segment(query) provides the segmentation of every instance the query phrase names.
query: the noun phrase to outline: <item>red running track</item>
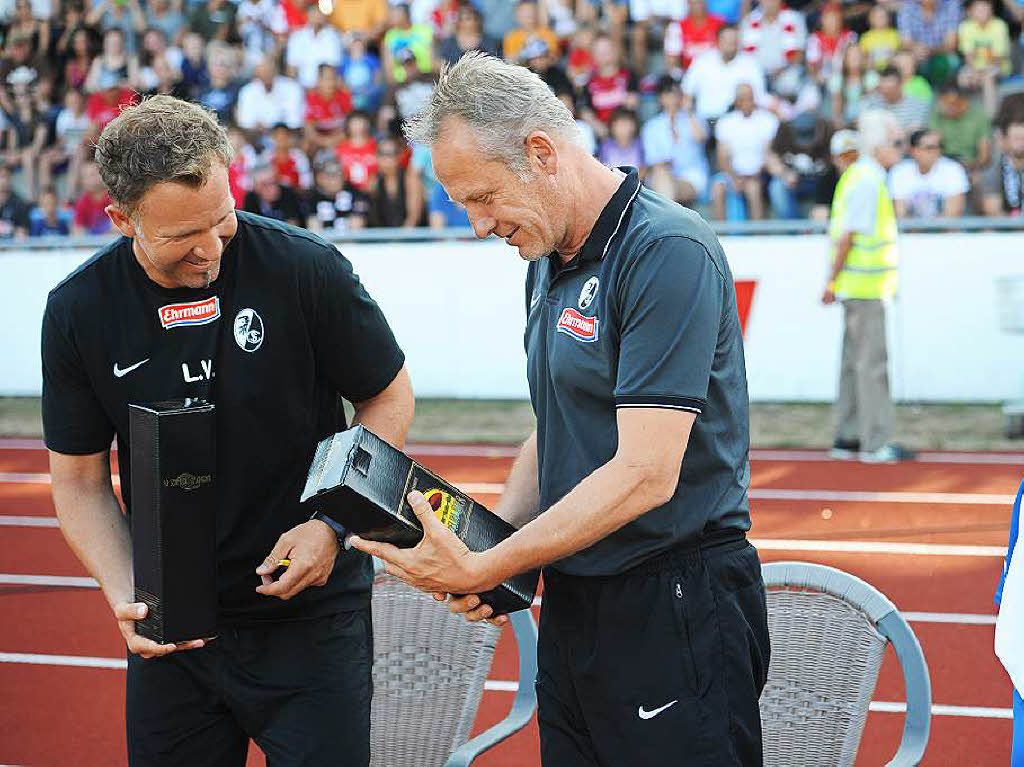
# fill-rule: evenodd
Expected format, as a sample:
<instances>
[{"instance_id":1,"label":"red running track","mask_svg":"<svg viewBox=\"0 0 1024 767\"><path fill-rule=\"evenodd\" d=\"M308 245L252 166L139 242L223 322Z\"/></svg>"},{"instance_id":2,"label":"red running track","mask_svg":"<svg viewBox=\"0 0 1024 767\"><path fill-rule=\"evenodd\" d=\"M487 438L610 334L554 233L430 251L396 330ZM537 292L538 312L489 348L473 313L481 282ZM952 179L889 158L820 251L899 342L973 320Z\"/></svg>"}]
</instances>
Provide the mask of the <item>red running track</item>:
<instances>
[{"instance_id":1,"label":"red running track","mask_svg":"<svg viewBox=\"0 0 1024 767\"><path fill-rule=\"evenodd\" d=\"M924 461L890 466L871 466L826 460L819 452L754 451L752 467L753 539L760 543L762 560L798 559L834 565L862 577L886 593L910 619L929 663L936 707L926 765L994 767L1009 763L1009 683L993 654L992 594L1001 566L999 550L1006 545L1011 497L1019 482L1024 456L927 454ZM123 659L123 645L97 589L0 585L0 692L0 765L124 765L123 670L9 661L14 653ZM20 517L52 517L45 450L0 439L0 574L86 576L55 527L28 527ZM456 483L470 485L483 503L493 502L511 463L508 449L422 447L417 458ZM857 764L866 767L884 764L896 750L902 728L902 714L881 710L870 713ZM483 767L521 767L539 764L536 722L477 761ZM902 701L902 678L890 651L873 699L884 704ZM508 682L517 678L514 643L507 634L501 639L489 679ZM502 717L510 704L511 692L487 691L475 727L479 731ZM265 764L255 747L250 754L251 765Z\"/></svg>"}]
</instances>

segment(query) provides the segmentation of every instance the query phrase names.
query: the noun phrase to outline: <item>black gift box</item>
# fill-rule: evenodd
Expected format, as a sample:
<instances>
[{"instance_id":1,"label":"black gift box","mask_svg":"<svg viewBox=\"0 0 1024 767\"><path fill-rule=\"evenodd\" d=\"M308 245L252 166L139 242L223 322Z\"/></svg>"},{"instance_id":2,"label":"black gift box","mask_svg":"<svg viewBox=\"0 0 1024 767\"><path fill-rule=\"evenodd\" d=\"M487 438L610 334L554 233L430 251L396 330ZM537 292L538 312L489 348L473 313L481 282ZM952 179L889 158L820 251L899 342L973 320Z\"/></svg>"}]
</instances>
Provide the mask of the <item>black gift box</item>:
<instances>
[{"instance_id":1,"label":"black gift box","mask_svg":"<svg viewBox=\"0 0 1024 767\"><path fill-rule=\"evenodd\" d=\"M320 441L316 450L301 500L315 511L321 512L360 537L370 540L387 542L403 548L415 546L423 537L422 528L406 498L411 491L420 491L445 525L463 541L470 550L478 552L491 548L515 532L514 527L362 426L358 426ZM525 609L531 605L538 584L539 570L533 570L513 577L479 597L498 615Z\"/></svg>"},{"instance_id":2,"label":"black gift box","mask_svg":"<svg viewBox=\"0 0 1024 767\"><path fill-rule=\"evenodd\" d=\"M131 522L135 601L148 604L147 617L136 622L136 633L162 644L215 636L217 619L215 448L215 410L213 404L176 400L142 405L129 405L131 456Z\"/></svg>"}]
</instances>

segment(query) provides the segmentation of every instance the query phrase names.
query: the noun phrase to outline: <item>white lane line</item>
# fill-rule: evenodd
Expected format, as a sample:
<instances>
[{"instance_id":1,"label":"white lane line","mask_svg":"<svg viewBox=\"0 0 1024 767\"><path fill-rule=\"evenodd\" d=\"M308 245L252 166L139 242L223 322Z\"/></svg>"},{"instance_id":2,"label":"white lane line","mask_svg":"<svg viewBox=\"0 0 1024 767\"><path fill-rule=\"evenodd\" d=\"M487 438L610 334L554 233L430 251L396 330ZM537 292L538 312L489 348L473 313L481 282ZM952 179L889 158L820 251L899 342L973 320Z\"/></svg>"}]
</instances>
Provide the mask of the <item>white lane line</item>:
<instances>
[{"instance_id":1,"label":"white lane line","mask_svg":"<svg viewBox=\"0 0 1024 767\"><path fill-rule=\"evenodd\" d=\"M932 716L948 716L974 718L1012 719L1012 709L1008 708L961 706L933 704L932 709ZM869 710L874 712L895 713L906 713L906 706L905 702L892 702L872 701L869 705Z\"/></svg>"},{"instance_id":2,"label":"white lane line","mask_svg":"<svg viewBox=\"0 0 1024 767\"><path fill-rule=\"evenodd\" d=\"M941 613L925 612L901 612L902 616L909 622L916 623L931 623L973 625L996 625L997 615L980 614Z\"/></svg>"},{"instance_id":3,"label":"white lane line","mask_svg":"<svg viewBox=\"0 0 1024 767\"><path fill-rule=\"evenodd\" d=\"M23 527L44 527L55 528L59 527L59 522L55 516L6 515L0 515L0 527L4 526Z\"/></svg>"},{"instance_id":4,"label":"white lane line","mask_svg":"<svg viewBox=\"0 0 1024 767\"><path fill-rule=\"evenodd\" d=\"M127 669L126 659L97 657L20 653L0 653L0 662L40 665L118 669ZM993 718L1008 719L1012 718L1012 710L1008 708L972 707L936 704L932 708L932 714L936 716L952 716L972 718ZM487 679L484 686L485 691L506 692L517 692L519 685L517 680L493 680ZM904 713L907 705L901 702L871 702L870 711L893 713Z\"/></svg>"},{"instance_id":5,"label":"white lane line","mask_svg":"<svg viewBox=\"0 0 1024 767\"><path fill-rule=\"evenodd\" d=\"M34 575L24 574L0 574L0 585L29 585L84 588L98 588L98 582L91 577L73 576Z\"/></svg>"},{"instance_id":6,"label":"white lane line","mask_svg":"<svg viewBox=\"0 0 1024 767\"><path fill-rule=\"evenodd\" d=\"M781 539L751 539L751 543L759 549L768 550L830 552L844 552L878 554L892 554L926 556L1005 557L1007 548L998 546L985 546L917 543L900 543L884 541L844 541Z\"/></svg>"},{"instance_id":7,"label":"white lane line","mask_svg":"<svg viewBox=\"0 0 1024 767\"><path fill-rule=\"evenodd\" d=\"M752 500L834 501L882 503L944 504L971 505L1012 505L1016 495L981 493L895 492L803 490L764 488L753 488L747 493Z\"/></svg>"},{"instance_id":8,"label":"white lane line","mask_svg":"<svg viewBox=\"0 0 1024 767\"><path fill-rule=\"evenodd\" d=\"M34 484L51 484L51 475L48 473L24 473L0 472L0 484L5 483ZM112 474L112 483L116 486L120 484L119 474Z\"/></svg>"},{"instance_id":9,"label":"white lane line","mask_svg":"<svg viewBox=\"0 0 1024 767\"><path fill-rule=\"evenodd\" d=\"M1002 453L968 452L921 452L915 462L930 464L966 464L989 465L1011 465L1024 466L1024 454L1018 453L1006 454ZM825 451L754 449L750 451L751 461L835 462Z\"/></svg>"},{"instance_id":10,"label":"white lane line","mask_svg":"<svg viewBox=\"0 0 1024 767\"><path fill-rule=\"evenodd\" d=\"M117 669L127 669L127 661L124 659L99 657L56 655L25 653L0 653L0 662L45 665L83 667Z\"/></svg>"}]
</instances>

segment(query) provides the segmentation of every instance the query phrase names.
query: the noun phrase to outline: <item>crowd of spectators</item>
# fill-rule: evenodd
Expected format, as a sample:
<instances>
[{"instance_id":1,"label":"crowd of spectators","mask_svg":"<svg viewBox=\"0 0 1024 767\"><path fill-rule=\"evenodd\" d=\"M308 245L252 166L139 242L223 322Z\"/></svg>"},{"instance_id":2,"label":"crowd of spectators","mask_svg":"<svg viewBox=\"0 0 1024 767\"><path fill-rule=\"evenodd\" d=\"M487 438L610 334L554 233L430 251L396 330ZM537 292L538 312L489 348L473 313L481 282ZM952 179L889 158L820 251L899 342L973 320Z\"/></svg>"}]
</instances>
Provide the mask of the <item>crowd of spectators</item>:
<instances>
[{"instance_id":1,"label":"crowd of spectators","mask_svg":"<svg viewBox=\"0 0 1024 767\"><path fill-rule=\"evenodd\" d=\"M123 106L149 94L170 94L204 103L227 125L237 153L229 177L238 207L319 230L466 225L467 219L435 180L428 149L405 144L400 124L424 106L439 67L471 50L487 51L535 70L572 111L592 152L607 165L636 165L649 187L718 219L824 217L837 179L827 150L832 131L853 126L866 108L890 110L903 128L906 157L890 174L898 216L1019 215L1024 204L1024 84L1021 74L1023 0L791 0L580 0L322 0L311 4L304 0L0 0L0 238L110 231L103 209L109 201L92 157L94 139Z\"/></svg>"}]
</instances>

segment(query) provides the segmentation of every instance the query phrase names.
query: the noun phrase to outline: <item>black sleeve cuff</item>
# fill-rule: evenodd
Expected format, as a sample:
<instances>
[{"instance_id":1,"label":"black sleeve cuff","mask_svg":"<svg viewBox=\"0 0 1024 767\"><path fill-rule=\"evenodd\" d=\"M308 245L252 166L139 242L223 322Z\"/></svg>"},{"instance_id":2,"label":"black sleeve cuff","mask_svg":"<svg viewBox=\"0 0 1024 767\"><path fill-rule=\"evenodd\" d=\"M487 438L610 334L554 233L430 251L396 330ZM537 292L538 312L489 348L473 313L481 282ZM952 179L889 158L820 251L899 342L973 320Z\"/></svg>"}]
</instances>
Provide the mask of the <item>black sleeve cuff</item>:
<instances>
[{"instance_id":1,"label":"black sleeve cuff","mask_svg":"<svg viewBox=\"0 0 1024 767\"><path fill-rule=\"evenodd\" d=\"M706 403L703 399L662 395L620 395L615 397L616 408L653 408L681 410L700 414Z\"/></svg>"},{"instance_id":2,"label":"black sleeve cuff","mask_svg":"<svg viewBox=\"0 0 1024 767\"><path fill-rule=\"evenodd\" d=\"M318 520L324 523L333 530L337 537L339 542L343 542L349 531L343 526L330 517L318 511L313 513L310 519L313 520Z\"/></svg>"}]
</instances>

